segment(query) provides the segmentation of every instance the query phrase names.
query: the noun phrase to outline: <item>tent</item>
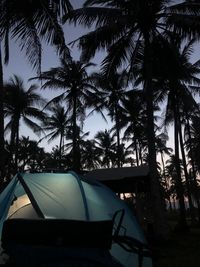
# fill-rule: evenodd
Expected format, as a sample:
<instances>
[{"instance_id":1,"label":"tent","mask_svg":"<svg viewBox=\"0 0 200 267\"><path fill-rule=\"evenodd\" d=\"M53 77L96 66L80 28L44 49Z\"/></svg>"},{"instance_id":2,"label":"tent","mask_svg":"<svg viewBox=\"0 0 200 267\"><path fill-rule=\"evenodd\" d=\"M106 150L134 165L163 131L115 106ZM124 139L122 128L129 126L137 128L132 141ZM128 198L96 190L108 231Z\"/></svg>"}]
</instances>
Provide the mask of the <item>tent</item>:
<instances>
[{"instance_id":1,"label":"tent","mask_svg":"<svg viewBox=\"0 0 200 267\"><path fill-rule=\"evenodd\" d=\"M11 181L0 195L0 236L2 249L10 255L16 266L65 266L63 262L69 264L66 266L126 266L151 267L152 263L148 247L142 231L137 222L132 212L128 208L125 203L121 200L108 188L102 184L91 179L87 179L79 176L73 172L67 173L18 173Z\"/></svg>"}]
</instances>

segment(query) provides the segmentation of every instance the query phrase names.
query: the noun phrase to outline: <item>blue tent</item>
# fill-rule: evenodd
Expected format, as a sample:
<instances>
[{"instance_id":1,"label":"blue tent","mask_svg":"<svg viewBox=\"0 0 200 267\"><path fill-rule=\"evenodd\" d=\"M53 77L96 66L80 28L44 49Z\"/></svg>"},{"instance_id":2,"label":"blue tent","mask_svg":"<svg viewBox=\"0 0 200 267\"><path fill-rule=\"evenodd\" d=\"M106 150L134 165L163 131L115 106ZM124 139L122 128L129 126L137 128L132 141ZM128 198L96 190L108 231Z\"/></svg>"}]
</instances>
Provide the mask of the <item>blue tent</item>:
<instances>
[{"instance_id":1,"label":"blue tent","mask_svg":"<svg viewBox=\"0 0 200 267\"><path fill-rule=\"evenodd\" d=\"M43 266L65 266L60 264L50 265L44 265L45 255L48 255L48 260L52 262L66 260L77 261L77 265L67 265L70 266L126 266L151 267L152 263L149 254L150 254L142 231L137 222L133 214L128 208L125 203L118 198L111 190L98 182L80 177L72 172L67 173L29 173L17 174L1 194L0 197L0 236L3 249L11 255L18 264L18 266L40 266L38 261L43 262ZM82 262L87 259L88 262L97 262L94 264L78 265L78 261Z\"/></svg>"}]
</instances>

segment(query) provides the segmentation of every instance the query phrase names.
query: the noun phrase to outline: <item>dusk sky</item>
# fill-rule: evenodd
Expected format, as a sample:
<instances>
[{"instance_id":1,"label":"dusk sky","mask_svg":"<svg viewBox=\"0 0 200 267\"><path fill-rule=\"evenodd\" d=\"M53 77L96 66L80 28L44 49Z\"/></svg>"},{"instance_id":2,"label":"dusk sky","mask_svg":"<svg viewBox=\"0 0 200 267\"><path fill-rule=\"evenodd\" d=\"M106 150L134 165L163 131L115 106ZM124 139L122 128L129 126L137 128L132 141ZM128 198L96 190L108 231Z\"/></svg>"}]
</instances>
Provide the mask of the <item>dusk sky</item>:
<instances>
[{"instance_id":1,"label":"dusk sky","mask_svg":"<svg viewBox=\"0 0 200 267\"><path fill-rule=\"evenodd\" d=\"M36 83L40 87L40 82L34 81L28 82L29 78L36 76L36 72L32 68L26 57L24 52L20 50L19 46L11 40L10 43L10 58L8 66L4 66L4 81L8 80L13 74L19 75L24 81L28 89L31 84ZM101 116L96 114L86 119L85 124L83 128L84 132L90 131L90 137L91 139L98 130L104 130L110 128L110 123L107 124L101 117ZM43 71L47 70L51 68L59 65L59 57L56 55L54 47L43 45L42 70ZM73 25L70 26L65 24L63 27L64 29L67 44L76 39L88 31L82 27L78 26L75 29ZM32 131L23 126L21 128L21 135L28 136L32 139L39 140L40 138L35 135ZM51 90L40 91L43 96L48 99L52 99L56 94ZM75 45L71 50L73 59L79 60L79 51ZM91 61L98 64L99 64L103 58L104 54L99 52L98 55ZM48 151L58 142L54 142L47 145L46 141L41 142L41 146L45 146L46 151ZM192 57L192 61L196 61L199 57L199 44L195 48L195 52ZM76 1L71 1L72 5L76 8L82 4L82 0ZM172 140L170 140L169 145L172 146ZM172 132L170 129L170 136L172 136Z\"/></svg>"},{"instance_id":2,"label":"dusk sky","mask_svg":"<svg viewBox=\"0 0 200 267\"><path fill-rule=\"evenodd\" d=\"M37 81L28 81L28 79L37 75L35 69L34 71L25 55L25 51L20 51L19 45L12 40L10 42L10 56L9 63L6 67L4 64L4 81L7 81L14 74L19 75L23 79L25 84L28 88L31 84L36 83L40 88L40 83ZM99 114L95 114L86 119L83 130L85 132L90 131L90 138L92 138L97 131L107 129L111 126L105 122ZM59 66L59 56L55 53L55 48L48 46L44 44L43 46L42 65L42 71L48 70L52 67ZM65 24L63 27L64 29L66 42L67 44L76 39L80 36L88 31L82 27L78 26L75 29L73 25L70 26ZM25 136L29 136L31 139L38 140L41 138L36 136L33 132L25 127L21 124L20 134ZM53 90L42 90L38 89L42 96L50 100L57 95ZM46 151L50 151L53 146L58 144L58 141L47 144L44 140L40 145L45 147ZM80 53L75 45L71 50L72 55L73 59L78 60ZM100 53L91 61L97 64L100 63L103 58L103 53ZM76 8L81 1L70 1ZM5 137L9 138L9 135Z\"/></svg>"}]
</instances>

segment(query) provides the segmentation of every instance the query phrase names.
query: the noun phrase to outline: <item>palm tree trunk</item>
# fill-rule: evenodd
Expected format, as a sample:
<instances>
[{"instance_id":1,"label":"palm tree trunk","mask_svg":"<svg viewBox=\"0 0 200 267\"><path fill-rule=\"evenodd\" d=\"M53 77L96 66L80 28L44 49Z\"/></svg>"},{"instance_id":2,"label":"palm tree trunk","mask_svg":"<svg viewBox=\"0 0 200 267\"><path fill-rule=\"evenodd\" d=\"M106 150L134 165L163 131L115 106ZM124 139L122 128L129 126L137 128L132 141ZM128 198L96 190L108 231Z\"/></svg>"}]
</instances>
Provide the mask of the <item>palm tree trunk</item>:
<instances>
[{"instance_id":1,"label":"palm tree trunk","mask_svg":"<svg viewBox=\"0 0 200 267\"><path fill-rule=\"evenodd\" d=\"M63 137L63 133L61 133L60 136L59 152L59 170L61 170L61 166L62 154L62 147Z\"/></svg>"},{"instance_id":2,"label":"palm tree trunk","mask_svg":"<svg viewBox=\"0 0 200 267\"><path fill-rule=\"evenodd\" d=\"M16 136L15 151L15 172L19 171L18 170L18 161L19 147L19 122L20 118L19 117L16 123Z\"/></svg>"},{"instance_id":3,"label":"palm tree trunk","mask_svg":"<svg viewBox=\"0 0 200 267\"><path fill-rule=\"evenodd\" d=\"M4 98L3 78L3 67L2 62L1 45L1 41L0 44L0 190L3 183L3 181L5 174L5 160L4 143L4 112L3 108Z\"/></svg>"},{"instance_id":4,"label":"palm tree trunk","mask_svg":"<svg viewBox=\"0 0 200 267\"><path fill-rule=\"evenodd\" d=\"M15 148L16 132L16 125L14 120L11 127L10 142L10 154L8 162L8 166L9 172L13 172L14 170L13 171L14 166L14 162Z\"/></svg>"},{"instance_id":5,"label":"palm tree trunk","mask_svg":"<svg viewBox=\"0 0 200 267\"><path fill-rule=\"evenodd\" d=\"M194 152L192 143L191 139L192 140L190 127L189 120L187 113L185 114L186 116L186 121L187 119L186 125L188 133L189 141L189 145L191 153L190 155L192 168L192 173L193 179L195 186L194 194L197 205L198 211L198 219L200 225L200 202L198 192L198 183L197 183L195 167L194 162L195 162L194 159Z\"/></svg>"},{"instance_id":6,"label":"palm tree trunk","mask_svg":"<svg viewBox=\"0 0 200 267\"><path fill-rule=\"evenodd\" d=\"M157 167L156 151L155 144L154 118L153 96L152 79L152 59L153 61L151 50L148 33L145 39L145 60L144 64L145 70L145 81L144 88L146 104L147 112L147 124L146 133L148 145L148 154L149 152L148 158L150 174L150 187L152 206L154 222L153 221L154 226L154 230L157 237L158 238L166 239L169 229L166 221L164 207L164 202L161 196L160 179Z\"/></svg>"},{"instance_id":7,"label":"palm tree trunk","mask_svg":"<svg viewBox=\"0 0 200 267\"><path fill-rule=\"evenodd\" d=\"M167 199L169 203L170 212L171 210L172 212L172 209L170 195L168 195L169 187L168 186L167 179L165 173L165 165L163 156L163 152L161 151L160 150L161 158L162 165L163 171L163 176L165 184L165 186L167 193Z\"/></svg>"},{"instance_id":8,"label":"palm tree trunk","mask_svg":"<svg viewBox=\"0 0 200 267\"><path fill-rule=\"evenodd\" d=\"M142 150L142 145L140 141L139 146L139 153L140 165L143 165Z\"/></svg>"},{"instance_id":9,"label":"palm tree trunk","mask_svg":"<svg viewBox=\"0 0 200 267\"><path fill-rule=\"evenodd\" d=\"M74 93L73 98L73 113L72 117L73 129L73 169L78 172L80 171L80 158L78 154L77 143L77 113L76 115L77 109L77 101L76 96L77 98L76 91L76 87L72 88L72 89Z\"/></svg>"},{"instance_id":10,"label":"palm tree trunk","mask_svg":"<svg viewBox=\"0 0 200 267\"><path fill-rule=\"evenodd\" d=\"M139 160L138 151L137 140L134 135L134 139L133 139L135 151L136 157L136 165L139 166Z\"/></svg>"},{"instance_id":11,"label":"palm tree trunk","mask_svg":"<svg viewBox=\"0 0 200 267\"><path fill-rule=\"evenodd\" d=\"M189 176L188 174L186 160L184 148L182 132L180 118L179 111L178 113L178 118L179 122L178 123L179 129L180 145L182 156L183 165L184 171L185 176L186 184L188 199L190 215L192 224L196 223L195 222L195 214L194 207L192 202L191 191L189 180Z\"/></svg>"},{"instance_id":12,"label":"palm tree trunk","mask_svg":"<svg viewBox=\"0 0 200 267\"><path fill-rule=\"evenodd\" d=\"M176 210L176 200L174 194L172 198L173 200L173 209Z\"/></svg>"},{"instance_id":13,"label":"palm tree trunk","mask_svg":"<svg viewBox=\"0 0 200 267\"><path fill-rule=\"evenodd\" d=\"M179 221L178 223L181 230L183 230L187 228L186 217L185 205L184 200L184 193L181 176L181 172L179 154L179 144L178 131L178 127L177 108L178 110L177 103L177 99L174 99L174 106L173 104L174 110L174 136L175 152L176 178L176 187L177 195L179 202L179 206L180 216Z\"/></svg>"},{"instance_id":14,"label":"palm tree trunk","mask_svg":"<svg viewBox=\"0 0 200 267\"><path fill-rule=\"evenodd\" d=\"M119 120L119 116L118 111L117 104L115 104L115 124L117 139L117 165L119 169L121 167L120 152L120 133Z\"/></svg>"}]
</instances>

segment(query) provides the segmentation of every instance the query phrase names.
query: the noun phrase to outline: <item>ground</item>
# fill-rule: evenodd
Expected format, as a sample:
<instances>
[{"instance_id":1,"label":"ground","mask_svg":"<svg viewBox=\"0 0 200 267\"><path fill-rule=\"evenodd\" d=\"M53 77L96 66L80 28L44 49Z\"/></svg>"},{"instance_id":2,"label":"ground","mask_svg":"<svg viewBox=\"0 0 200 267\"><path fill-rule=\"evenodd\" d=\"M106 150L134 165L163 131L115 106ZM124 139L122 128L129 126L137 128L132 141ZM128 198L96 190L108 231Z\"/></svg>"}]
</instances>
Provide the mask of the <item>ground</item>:
<instances>
[{"instance_id":1,"label":"ground","mask_svg":"<svg viewBox=\"0 0 200 267\"><path fill-rule=\"evenodd\" d=\"M189 232L187 233L182 234L178 233L175 232L171 233L169 240L164 242L164 243L154 246L154 257L155 267L196 267L200 266L200 228L196 227L191 227Z\"/></svg>"}]
</instances>

